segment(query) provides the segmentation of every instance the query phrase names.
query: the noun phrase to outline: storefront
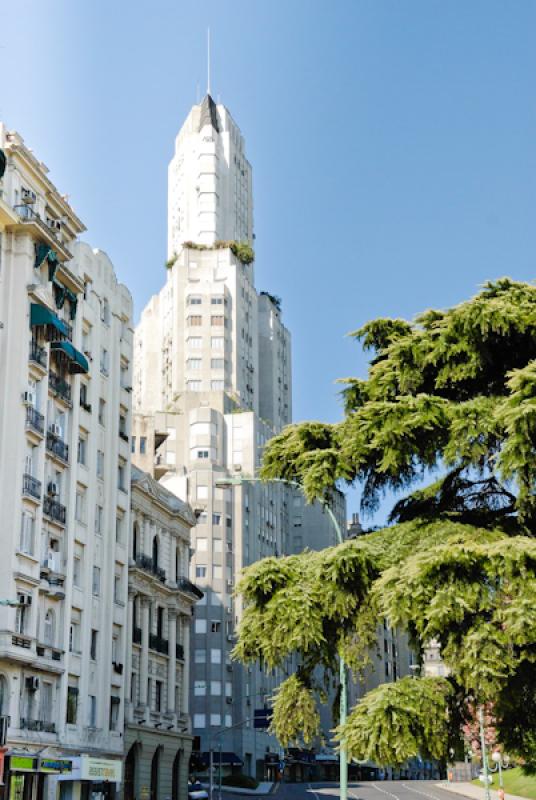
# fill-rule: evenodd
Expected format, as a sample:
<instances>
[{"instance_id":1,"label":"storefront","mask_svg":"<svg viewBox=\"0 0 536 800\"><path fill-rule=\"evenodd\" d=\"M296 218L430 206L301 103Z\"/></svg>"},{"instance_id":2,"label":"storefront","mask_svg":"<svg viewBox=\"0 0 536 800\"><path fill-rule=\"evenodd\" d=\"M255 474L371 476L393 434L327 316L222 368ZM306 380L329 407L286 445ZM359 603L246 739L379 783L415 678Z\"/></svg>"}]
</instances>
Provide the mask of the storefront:
<instances>
[{"instance_id":1,"label":"storefront","mask_svg":"<svg viewBox=\"0 0 536 800\"><path fill-rule=\"evenodd\" d=\"M58 779L60 786L59 800L114 800L119 790L122 779L122 762L117 759L98 758L84 754L71 759L72 765L70 774L60 775Z\"/></svg>"},{"instance_id":2,"label":"storefront","mask_svg":"<svg viewBox=\"0 0 536 800\"><path fill-rule=\"evenodd\" d=\"M69 773L71 769L71 759L42 758L38 756L25 755L7 752L5 761L3 796L4 800L47 800L52 793L52 787L58 777L63 773Z\"/></svg>"}]
</instances>

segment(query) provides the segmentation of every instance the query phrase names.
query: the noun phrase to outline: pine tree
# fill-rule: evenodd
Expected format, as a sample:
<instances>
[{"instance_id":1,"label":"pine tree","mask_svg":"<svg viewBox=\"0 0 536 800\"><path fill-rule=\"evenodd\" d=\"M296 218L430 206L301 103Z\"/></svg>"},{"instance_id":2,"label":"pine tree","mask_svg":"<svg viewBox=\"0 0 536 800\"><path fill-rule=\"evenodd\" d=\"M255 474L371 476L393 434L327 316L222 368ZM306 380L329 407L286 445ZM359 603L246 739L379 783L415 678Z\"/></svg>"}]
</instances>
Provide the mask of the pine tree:
<instances>
[{"instance_id":1,"label":"pine tree","mask_svg":"<svg viewBox=\"0 0 536 800\"><path fill-rule=\"evenodd\" d=\"M469 707L493 703L497 740L511 753L536 763L536 346L536 287L506 279L487 284L474 298L444 311L426 311L413 321L376 319L352 334L372 354L367 379L344 378L344 418L337 424L310 422L290 426L267 444L262 471L263 479L283 478L301 483L308 499L329 503L335 486L358 484L362 490L362 511L374 512L386 490L409 493L393 508L389 526L327 550L259 562L246 570L237 588L247 603L234 655L246 662L260 658L270 667L281 666L289 655L299 654L300 671L282 684L274 701L273 729L283 743L310 740L318 730L317 704L325 699L323 687L315 684L314 667L322 664L329 679L337 673L337 656L343 654L354 671L364 670L380 619L407 631L417 650L436 638L450 677L406 679L378 687L360 702L338 733L346 739L350 756L394 765L419 752L442 759L460 732ZM435 482L416 491L415 484L435 472Z\"/></svg>"}]
</instances>

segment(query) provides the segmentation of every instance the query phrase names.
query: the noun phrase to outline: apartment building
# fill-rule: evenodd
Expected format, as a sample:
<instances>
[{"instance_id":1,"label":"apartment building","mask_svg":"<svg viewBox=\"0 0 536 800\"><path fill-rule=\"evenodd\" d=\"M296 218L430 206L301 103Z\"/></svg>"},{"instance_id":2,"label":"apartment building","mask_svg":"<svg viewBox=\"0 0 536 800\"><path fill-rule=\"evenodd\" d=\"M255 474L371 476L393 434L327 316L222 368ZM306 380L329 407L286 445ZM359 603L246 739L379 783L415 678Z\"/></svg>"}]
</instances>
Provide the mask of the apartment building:
<instances>
[{"instance_id":1,"label":"apartment building","mask_svg":"<svg viewBox=\"0 0 536 800\"><path fill-rule=\"evenodd\" d=\"M0 713L8 718L5 791L10 798L73 797L112 796L122 780L128 567L132 329L132 302L128 290L118 283L108 255L77 241L85 226L50 180L47 169L26 145L20 135L0 125L0 148L5 156L5 170L0 186L0 511L2 519L0 576L1 598L12 605L0 605Z\"/></svg>"},{"instance_id":2,"label":"apartment building","mask_svg":"<svg viewBox=\"0 0 536 800\"><path fill-rule=\"evenodd\" d=\"M196 521L192 509L145 472L132 467L132 503L128 590L128 646L126 666L125 800L146 796L159 800L187 800L188 766L192 748L192 738L189 714L189 672L190 630L194 605L204 595L188 578L190 554L190 532Z\"/></svg>"}]
</instances>

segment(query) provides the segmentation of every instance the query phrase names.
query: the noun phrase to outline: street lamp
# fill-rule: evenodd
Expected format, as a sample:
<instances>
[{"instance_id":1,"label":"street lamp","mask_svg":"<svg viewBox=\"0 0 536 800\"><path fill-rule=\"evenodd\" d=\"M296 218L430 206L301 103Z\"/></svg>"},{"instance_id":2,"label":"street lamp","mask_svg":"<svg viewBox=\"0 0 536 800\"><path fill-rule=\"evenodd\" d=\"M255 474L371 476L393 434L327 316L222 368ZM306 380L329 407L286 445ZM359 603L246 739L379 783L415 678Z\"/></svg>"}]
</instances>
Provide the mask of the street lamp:
<instances>
[{"instance_id":1,"label":"street lamp","mask_svg":"<svg viewBox=\"0 0 536 800\"><path fill-rule=\"evenodd\" d=\"M275 478L265 482L260 478L243 476L245 477L227 478L215 484L217 488L228 488L245 483L281 483L297 489L303 493L303 487L299 482L280 478ZM347 675L345 662L342 654L339 659L340 698L339 705L339 719L341 725L347 721ZM340 771L340 800L348 800L348 764L346 743L343 739L340 743L339 757ZM336 533L338 543L342 544L344 540L340 526L336 517L328 503L324 501L323 507L328 515ZM491 800L488 796L485 800Z\"/></svg>"},{"instance_id":2,"label":"street lamp","mask_svg":"<svg viewBox=\"0 0 536 800\"><path fill-rule=\"evenodd\" d=\"M506 754L504 758L499 750L495 750L492 754L491 757L496 767L489 767L489 771L496 772L498 769L499 779L499 786L501 790L504 790L503 774L502 773L503 769L506 769L509 765L509 758Z\"/></svg>"},{"instance_id":3,"label":"street lamp","mask_svg":"<svg viewBox=\"0 0 536 800\"><path fill-rule=\"evenodd\" d=\"M484 712L482 704L479 708L479 720L483 771L483 779L485 790L485 800L491 800L490 785L492 779L489 773L490 770L487 755L485 739Z\"/></svg>"}]
</instances>

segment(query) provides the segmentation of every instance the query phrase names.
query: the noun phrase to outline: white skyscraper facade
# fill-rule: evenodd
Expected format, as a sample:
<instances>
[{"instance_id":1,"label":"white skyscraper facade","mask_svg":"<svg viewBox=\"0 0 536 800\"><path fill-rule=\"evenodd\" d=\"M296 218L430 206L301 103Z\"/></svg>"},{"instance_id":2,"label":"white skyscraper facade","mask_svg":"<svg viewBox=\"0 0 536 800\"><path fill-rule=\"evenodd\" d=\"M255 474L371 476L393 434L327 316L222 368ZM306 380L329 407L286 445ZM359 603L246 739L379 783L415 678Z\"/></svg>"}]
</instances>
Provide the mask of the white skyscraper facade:
<instances>
[{"instance_id":1,"label":"white skyscraper facade","mask_svg":"<svg viewBox=\"0 0 536 800\"><path fill-rule=\"evenodd\" d=\"M232 662L230 655L242 609L232 592L243 567L265 557L293 552L294 492L281 484L262 485L247 479L257 475L266 441L292 420L291 337L282 320L279 299L254 287L252 172L245 155L243 138L228 110L207 95L200 105L194 106L180 131L169 170L168 263L166 284L143 310L134 343L134 383L133 460L193 507L198 518L192 537L191 578L205 593L196 607L191 646L191 712L194 732L204 758L212 746L217 755L221 746L224 767L242 761L245 773L262 775L265 753L278 751L277 742L263 730L254 730L253 711L264 707L282 675ZM325 516L326 545L333 543L333 532Z\"/></svg>"}]
</instances>

